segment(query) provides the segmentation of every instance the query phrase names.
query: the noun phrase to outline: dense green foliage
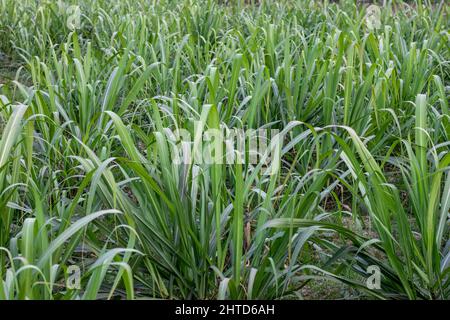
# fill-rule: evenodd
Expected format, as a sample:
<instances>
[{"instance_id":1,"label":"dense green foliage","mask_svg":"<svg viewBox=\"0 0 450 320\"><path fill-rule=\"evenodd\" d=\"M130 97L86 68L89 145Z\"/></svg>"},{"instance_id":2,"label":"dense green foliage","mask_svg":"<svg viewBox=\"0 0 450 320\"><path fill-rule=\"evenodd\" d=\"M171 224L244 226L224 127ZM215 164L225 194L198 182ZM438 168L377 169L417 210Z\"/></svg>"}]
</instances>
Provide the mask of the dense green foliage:
<instances>
[{"instance_id":1,"label":"dense green foliage","mask_svg":"<svg viewBox=\"0 0 450 320\"><path fill-rule=\"evenodd\" d=\"M303 287L324 279L341 282L362 297L405 299L450 299L450 246L449 237L450 181L450 115L448 103L450 72L449 6L439 3L388 1L382 9L379 27L371 28L366 19L367 5L346 1L338 3L307 1L268 1L221 4L211 0L145 1L68 1L0 0L0 54L21 66L0 79L0 299L67 299L124 298L251 299L300 298ZM192 148L202 145L201 132L207 128L275 128L282 132L281 166L273 175L264 175L264 164L175 164L170 154L174 143L163 131L180 128L193 132L194 121L201 124ZM381 270L381 289L371 289L366 286L369 265ZM79 288L65 286L72 264L82 268ZM80 5L80 25L71 29L71 4Z\"/></svg>"}]
</instances>

